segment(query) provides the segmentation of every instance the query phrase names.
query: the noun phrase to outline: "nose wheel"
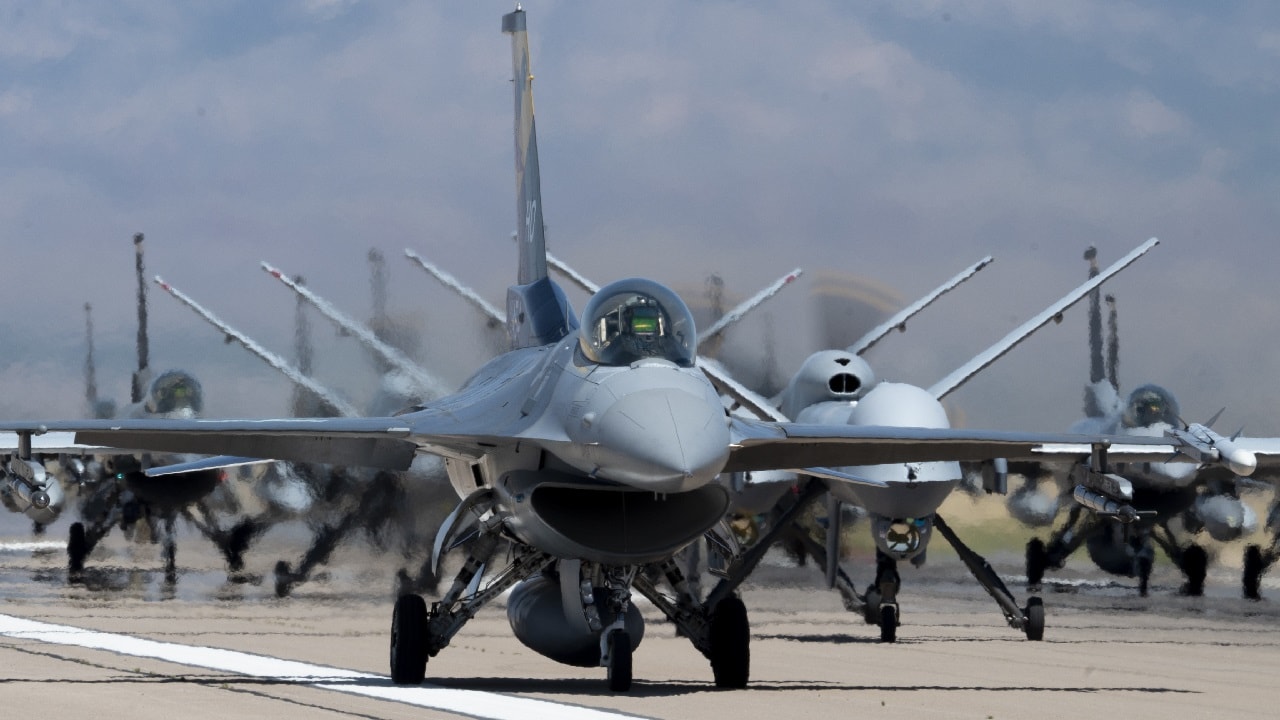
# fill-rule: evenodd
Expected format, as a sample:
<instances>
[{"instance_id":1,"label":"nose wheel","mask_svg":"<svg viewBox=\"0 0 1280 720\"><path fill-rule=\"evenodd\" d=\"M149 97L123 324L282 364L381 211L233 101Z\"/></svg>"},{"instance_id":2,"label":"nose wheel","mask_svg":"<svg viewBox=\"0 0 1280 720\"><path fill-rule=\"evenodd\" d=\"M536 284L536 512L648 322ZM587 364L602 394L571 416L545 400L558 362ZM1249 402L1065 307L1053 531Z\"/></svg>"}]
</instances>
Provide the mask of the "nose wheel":
<instances>
[{"instance_id":1,"label":"nose wheel","mask_svg":"<svg viewBox=\"0 0 1280 720\"><path fill-rule=\"evenodd\" d=\"M1024 632L1029 641L1042 641L1045 627L1045 611L1042 599L1037 596L1028 597L1027 606L1023 609L1024 621Z\"/></svg>"},{"instance_id":2,"label":"nose wheel","mask_svg":"<svg viewBox=\"0 0 1280 720\"><path fill-rule=\"evenodd\" d=\"M881 635L881 641L887 643L896 642L896 631L899 624L898 615L898 606L896 604L884 604L880 606L879 613L879 624Z\"/></svg>"}]
</instances>

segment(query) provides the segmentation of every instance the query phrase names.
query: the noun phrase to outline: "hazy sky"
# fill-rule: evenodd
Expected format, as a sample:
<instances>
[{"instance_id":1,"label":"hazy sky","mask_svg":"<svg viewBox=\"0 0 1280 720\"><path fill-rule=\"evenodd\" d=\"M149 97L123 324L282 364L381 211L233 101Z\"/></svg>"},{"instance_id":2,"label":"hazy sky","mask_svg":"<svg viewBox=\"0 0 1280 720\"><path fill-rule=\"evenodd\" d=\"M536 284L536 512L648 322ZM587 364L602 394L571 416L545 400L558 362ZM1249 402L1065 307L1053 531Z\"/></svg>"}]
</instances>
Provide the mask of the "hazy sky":
<instances>
[{"instance_id":1,"label":"hazy sky","mask_svg":"<svg viewBox=\"0 0 1280 720\"><path fill-rule=\"evenodd\" d=\"M1220 429L1276 435L1280 336L1274 280L1280 252L1280 8L1271 2L957 1L571 3L527 1L548 234L554 250L600 282L640 274L699 293L709 272L720 272L731 292L747 294L793 266L854 274L908 302L987 253L997 263L868 355L882 377L929 384L1084 279L1083 247L1097 243L1104 265L1153 235L1164 243L1108 287L1120 298L1122 391L1151 380L1173 389L1190 421L1227 406ZM449 3L328 1L175 3L128 1L0 5L0 223L4 252L0 416L63 417L83 415L84 301L94 303L101 393L126 400L134 334L132 233L146 232L149 268L283 355L291 350L293 300L256 266L267 259L362 319L370 313L366 252L374 245L387 253L395 313L424 327L426 357L455 381L484 354L471 332L477 317L400 257L408 246L444 264L497 302L514 274L510 43L499 27L510 2ZM1059 430L1078 417L1087 361L1083 304L952 396L969 425ZM152 366L192 369L205 385L211 415L285 413L285 381L152 287ZM774 332L785 371L813 349L804 283L743 329L743 339ZM315 320L322 378L356 399L369 392L371 378L352 342Z\"/></svg>"}]
</instances>

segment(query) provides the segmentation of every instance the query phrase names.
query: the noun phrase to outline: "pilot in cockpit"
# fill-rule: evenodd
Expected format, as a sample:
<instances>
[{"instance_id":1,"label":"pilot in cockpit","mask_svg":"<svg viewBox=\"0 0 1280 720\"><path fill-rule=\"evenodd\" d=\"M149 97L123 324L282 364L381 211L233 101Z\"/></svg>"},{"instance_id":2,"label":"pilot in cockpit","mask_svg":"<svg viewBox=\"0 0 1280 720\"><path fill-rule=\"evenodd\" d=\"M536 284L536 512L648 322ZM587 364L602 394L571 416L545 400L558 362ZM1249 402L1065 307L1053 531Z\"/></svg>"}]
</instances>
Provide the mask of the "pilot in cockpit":
<instances>
[{"instance_id":1,"label":"pilot in cockpit","mask_svg":"<svg viewBox=\"0 0 1280 720\"><path fill-rule=\"evenodd\" d=\"M594 361L612 365L623 365L647 358L662 358L684 366L691 365L696 346L691 317L681 318L689 313L674 295L664 304L658 296L664 289L647 282L632 280L615 288L607 288L589 303L584 315L584 334L582 348L585 355ZM675 309L678 315L673 318L668 307Z\"/></svg>"},{"instance_id":2,"label":"pilot in cockpit","mask_svg":"<svg viewBox=\"0 0 1280 720\"><path fill-rule=\"evenodd\" d=\"M1122 423L1126 428L1149 427L1161 423L1176 427L1180 425L1178 404L1169 393L1161 387L1153 385L1145 385L1133 391L1122 416Z\"/></svg>"},{"instance_id":3,"label":"pilot in cockpit","mask_svg":"<svg viewBox=\"0 0 1280 720\"><path fill-rule=\"evenodd\" d=\"M661 309L648 298L637 295L611 313L600 318L598 332L601 348L610 348L619 360L633 360L648 357L662 357L663 353L660 346L665 330Z\"/></svg>"}]
</instances>

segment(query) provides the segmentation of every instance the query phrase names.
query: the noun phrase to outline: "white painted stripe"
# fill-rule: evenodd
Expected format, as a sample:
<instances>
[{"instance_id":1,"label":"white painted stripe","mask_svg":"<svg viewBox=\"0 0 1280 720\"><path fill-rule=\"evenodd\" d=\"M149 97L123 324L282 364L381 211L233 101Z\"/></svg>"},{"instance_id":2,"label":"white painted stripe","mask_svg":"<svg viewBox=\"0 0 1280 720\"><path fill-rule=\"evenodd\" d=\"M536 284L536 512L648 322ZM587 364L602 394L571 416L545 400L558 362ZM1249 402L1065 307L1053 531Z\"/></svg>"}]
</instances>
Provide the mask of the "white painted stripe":
<instances>
[{"instance_id":1,"label":"white painted stripe","mask_svg":"<svg viewBox=\"0 0 1280 720\"><path fill-rule=\"evenodd\" d=\"M46 623L0 614L0 634L11 638L82 647L254 677L308 685L318 688L440 710L472 717L500 720L597 720L639 717L605 710L481 691L453 689L429 685L413 686L395 686L388 677L224 649L183 645Z\"/></svg>"},{"instance_id":2,"label":"white painted stripe","mask_svg":"<svg viewBox=\"0 0 1280 720\"><path fill-rule=\"evenodd\" d=\"M0 552L26 552L44 550L64 550L67 545L66 541L28 541L24 542L0 542Z\"/></svg>"}]
</instances>

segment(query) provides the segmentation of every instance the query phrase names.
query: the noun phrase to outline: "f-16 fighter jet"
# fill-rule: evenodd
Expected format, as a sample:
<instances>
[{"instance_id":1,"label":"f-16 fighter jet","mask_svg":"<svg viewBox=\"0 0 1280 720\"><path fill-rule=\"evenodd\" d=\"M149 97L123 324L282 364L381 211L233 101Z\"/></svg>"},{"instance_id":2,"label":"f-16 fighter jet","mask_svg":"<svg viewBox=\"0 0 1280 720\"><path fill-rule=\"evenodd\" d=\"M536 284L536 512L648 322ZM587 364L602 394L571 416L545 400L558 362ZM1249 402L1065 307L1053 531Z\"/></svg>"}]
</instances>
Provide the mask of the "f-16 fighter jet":
<instances>
[{"instance_id":1,"label":"f-16 fighter jet","mask_svg":"<svg viewBox=\"0 0 1280 720\"><path fill-rule=\"evenodd\" d=\"M1072 431L1138 436L1168 437L1184 445L1184 452L1201 463L1157 462L1117 465L1114 475L1101 484L1083 483L1061 465L1048 462L1013 467L1028 477L1028 483L1008 499L1012 515L1029 525L1052 525L1064 497L1070 507L1065 522L1055 528L1047 542L1034 537L1025 548L1028 586L1039 587L1047 569L1062 568L1067 558L1083 545L1092 561L1101 569L1117 575L1137 578L1139 594L1146 596L1157 547L1185 574L1181 593L1194 596L1203 594L1209 555L1193 536L1203 529L1214 541L1233 541L1256 529L1257 517L1236 493L1236 479L1254 473L1256 462L1269 456L1255 452L1280 444L1276 439L1225 437L1210 428L1218 416L1201 425L1187 425L1174 395L1163 386L1147 383L1136 388L1122 400L1117 377L1118 353L1114 298L1107 297L1111 310L1110 350L1104 363L1100 297L1095 289L1090 305L1090 384L1085 387L1085 417L1072 427ZM1246 597L1256 597L1261 568L1260 553L1247 551L1243 582ZM1040 478L1051 474L1057 481L1061 492L1053 499L1035 490ZM1085 252L1092 276L1098 272L1095 247ZM1261 468L1259 474L1274 479L1275 467ZM1174 530L1175 521L1191 534L1191 540Z\"/></svg>"}]
</instances>

